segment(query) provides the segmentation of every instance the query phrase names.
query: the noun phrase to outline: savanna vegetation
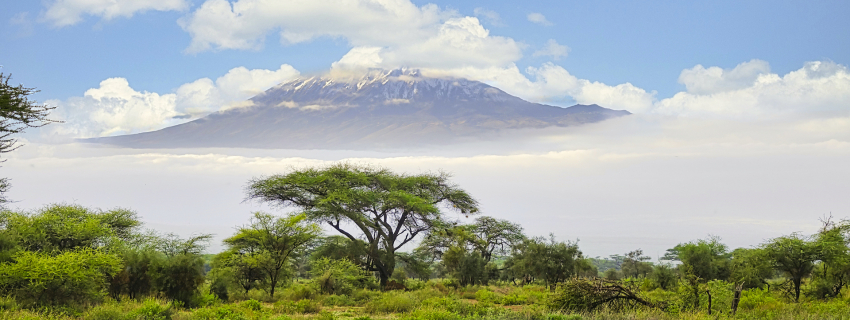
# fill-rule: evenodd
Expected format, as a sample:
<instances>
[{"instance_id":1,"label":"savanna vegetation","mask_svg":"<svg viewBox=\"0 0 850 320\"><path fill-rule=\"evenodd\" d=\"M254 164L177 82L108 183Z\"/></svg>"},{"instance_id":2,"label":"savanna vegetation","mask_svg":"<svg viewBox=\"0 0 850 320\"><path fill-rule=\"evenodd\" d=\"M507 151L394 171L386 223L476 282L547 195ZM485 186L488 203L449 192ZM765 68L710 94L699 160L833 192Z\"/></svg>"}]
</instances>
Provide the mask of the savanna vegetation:
<instances>
[{"instance_id":1,"label":"savanna vegetation","mask_svg":"<svg viewBox=\"0 0 850 320\"><path fill-rule=\"evenodd\" d=\"M576 242L526 235L520 224L480 215L477 201L443 172L409 175L369 166L339 164L326 167L302 169L249 181L246 198L290 209L287 214L256 213L222 243L226 249L216 254L205 254L212 235L198 235L186 238L145 229L135 211L122 208L103 210L68 204L51 204L32 211L0 210L0 319L502 319L850 319L850 222L825 219L818 233L782 235L750 248L730 249L716 236L674 245L655 263L639 249L606 258L586 258ZM25 99L34 90L8 85L8 77L0 76L0 153L16 148L13 135L26 128L49 123L47 109ZM458 223L461 216L472 218L469 224Z\"/></svg>"}]
</instances>

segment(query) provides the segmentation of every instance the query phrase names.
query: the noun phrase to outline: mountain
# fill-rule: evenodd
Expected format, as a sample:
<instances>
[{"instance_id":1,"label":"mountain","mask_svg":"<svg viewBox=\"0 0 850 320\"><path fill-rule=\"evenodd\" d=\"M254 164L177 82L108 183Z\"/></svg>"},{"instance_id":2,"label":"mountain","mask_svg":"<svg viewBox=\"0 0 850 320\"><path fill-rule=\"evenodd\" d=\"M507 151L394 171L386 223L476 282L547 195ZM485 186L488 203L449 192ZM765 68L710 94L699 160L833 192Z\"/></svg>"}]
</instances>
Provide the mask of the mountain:
<instances>
[{"instance_id":1,"label":"mountain","mask_svg":"<svg viewBox=\"0 0 850 320\"><path fill-rule=\"evenodd\" d=\"M627 111L610 110L596 105L577 105L566 108L528 102L482 82L453 78L424 77L418 70L396 69L392 70L372 70L360 78L346 79L326 77L315 77L294 80L280 84L250 99L251 106L217 112L190 122L150 132L129 135L88 139L92 142L140 148L213 147L283 148L292 149L380 148L443 144L507 133L512 129L521 129L579 125L631 114Z\"/></svg>"}]
</instances>

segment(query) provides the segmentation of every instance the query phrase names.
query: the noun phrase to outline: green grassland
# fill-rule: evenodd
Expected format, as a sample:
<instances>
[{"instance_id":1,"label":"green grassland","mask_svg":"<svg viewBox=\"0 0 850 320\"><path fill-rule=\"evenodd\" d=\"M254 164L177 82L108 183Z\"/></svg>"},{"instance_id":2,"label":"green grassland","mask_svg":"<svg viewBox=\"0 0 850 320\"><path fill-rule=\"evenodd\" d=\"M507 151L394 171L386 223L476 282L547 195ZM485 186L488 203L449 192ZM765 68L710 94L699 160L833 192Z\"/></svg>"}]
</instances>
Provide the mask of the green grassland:
<instances>
[{"instance_id":1,"label":"green grassland","mask_svg":"<svg viewBox=\"0 0 850 320\"><path fill-rule=\"evenodd\" d=\"M515 286L505 283L455 288L451 280L433 279L428 281L408 280L406 284L413 289L409 290L381 291L359 289L347 295L320 294L311 281L301 281L292 284L272 298L258 290L252 290L246 296L235 297L230 301L221 301L211 294L206 295L204 305L193 308L183 308L177 303L155 298L135 300L126 298L119 302L110 299L77 311L53 309L22 309L10 298L0 299L0 319L237 319L404 319L408 320L495 319L707 319L850 319L850 294L829 300L812 300L793 303L782 293L755 289L743 291L737 314L731 315L731 292L715 291L712 316L707 313L707 299L700 302L700 310L689 310L681 307L682 297L677 292L653 289L651 283L645 283L638 293L649 300L665 300L673 303L665 310L640 306L611 310L603 308L589 312L572 312L560 309L553 304L555 293L540 285Z\"/></svg>"}]
</instances>

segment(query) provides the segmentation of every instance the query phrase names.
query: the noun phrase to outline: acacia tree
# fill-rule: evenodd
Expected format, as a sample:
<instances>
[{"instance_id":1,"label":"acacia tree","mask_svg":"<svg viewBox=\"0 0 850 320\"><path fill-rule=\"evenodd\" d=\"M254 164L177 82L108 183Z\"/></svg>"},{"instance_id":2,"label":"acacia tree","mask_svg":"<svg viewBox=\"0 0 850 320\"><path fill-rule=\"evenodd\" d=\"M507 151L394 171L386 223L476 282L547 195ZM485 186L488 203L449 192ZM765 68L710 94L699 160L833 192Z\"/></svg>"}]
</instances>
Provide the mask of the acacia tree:
<instances>
[{"instance_id":1,"label":"acacia tree","mask_svg":"<svg viewBox=\"0 0 850 320\"><path fill-rule=\"evenodd\" d=\"M792 283L795 302L799 301L800 290L803 278L809 276L814 268L814 263L818 258L820 251L816 242L808 240L797 233L787 236L776 238L764 245L765 252L772 262L775 269L785 274Z\"/></svg>"},{"instance_id":2,"label":"acacia tree","mask_svg":"<svg viewBox=\"0 0 850 320\"><path fill-rule=\"evenodd\" d=\"M0 73L0 154L10 152L16 149L20 146L14 135L23 133L26 129L40 127L57 121L47 119L48 114L55 107L50 107L43 105L38 105L36 101L29 100L29 96L38 92L38 90L31 88L27 88L22 85L14 86L9 84L11 76ZM7 191L10 186L7 178L0 178L0 207L8 201L3 194Z\"/></svg>"},{"instance_id":3,"label":"acacia tree","mask_svg":"<svg viewBox=\"0 0 850 320\"><path fill-rule=\"evenodd\" d=\"M590 263L582 263L583 256L576 242L557 242L552 234L549 239L538 237L525 240L522 244L515 247L511 263L514 274L523 274L527 277L542 278L550 289L554 291L555 285L564 281L573 275L580 273L587 268L591 268Z\"/></svg>"},{"instance_id":4,"label":"acacia tree","mask_svg":"<svg viewBox=\"0 0 850 320\"><path fill-rule=\"evenodd\" d=\"M325 223L353 241L363 240L368 258L364 267L379 274L381 285L385 286L395 267L396 251L419 235L445 223L441 207L465 214L478 213L477 202L465 191L449 181L450 176L444 173L412 175L398 174L385 169L347 164L340 164L324 168L311 168L251 181L248 190L248 199L255 199L281 206L292 206L300 208L312 221Z\"/></svg>"},{"instance_id":5,"label":"acacia tree","mask_svg":"<svg viewBox=\"0 0 850 320\"><path fill-rule=\"evenodd\" d=\"M291 254L296 250L315 240L321 233L320 228L315 224L306 223L306 215L295 215L287 217L277 217L265 213L257 212L248 226L240 228L236 235L224 240L234 253L241 255L244 260L259 269L263 273L264 279L267 283L269 296L274 297L275 290L284 274L284 269L290 261Z\"/></svg>"}]
</instances>

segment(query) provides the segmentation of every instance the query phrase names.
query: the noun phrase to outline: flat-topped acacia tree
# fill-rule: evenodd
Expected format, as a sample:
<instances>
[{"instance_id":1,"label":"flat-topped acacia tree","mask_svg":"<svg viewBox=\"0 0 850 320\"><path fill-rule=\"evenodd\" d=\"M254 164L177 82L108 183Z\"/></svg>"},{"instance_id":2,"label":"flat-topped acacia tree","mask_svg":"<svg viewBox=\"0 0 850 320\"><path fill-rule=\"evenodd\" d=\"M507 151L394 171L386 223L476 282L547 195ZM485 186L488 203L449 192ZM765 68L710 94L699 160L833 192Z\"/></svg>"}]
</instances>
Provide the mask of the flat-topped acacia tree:
<instances>
[{"instance_id":1,"label":"flat-topped acacia tree","mask_svg":"<svg viewBox=\"0 0 850 320\"><path fill-rule=\"evenodd\" d=\"M415 175L397 174L386 169L348 164L339 164L323 168L313 168L298 170L285 174L252 180L248 187L248 199L255 199L275 205L297 207L313 221L326 223L351 240L363 240L368 257L365 268L378 273L383 287L395 269L396 251L419 235L437 226L444 226L446 222L442 208L468 215L478 213L478 202L465 191L449 181L450 176L444 172Z\"/></svg>"}]
</instances>

